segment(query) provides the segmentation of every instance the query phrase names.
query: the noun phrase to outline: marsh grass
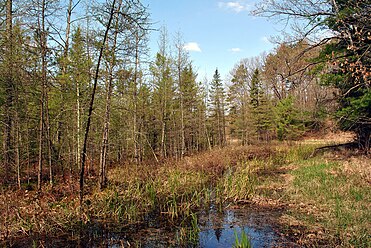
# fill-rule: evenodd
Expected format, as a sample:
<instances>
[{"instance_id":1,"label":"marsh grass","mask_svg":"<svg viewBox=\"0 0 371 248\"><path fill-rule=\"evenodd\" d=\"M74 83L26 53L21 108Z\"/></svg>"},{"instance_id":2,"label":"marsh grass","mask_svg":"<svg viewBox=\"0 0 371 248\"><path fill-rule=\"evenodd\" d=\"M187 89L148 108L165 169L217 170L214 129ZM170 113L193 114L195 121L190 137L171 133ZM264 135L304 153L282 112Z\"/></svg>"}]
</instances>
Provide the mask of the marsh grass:
<instances>
[{"instance_id":1,"label":"marsh grass","mask_svg":"<svg viewBox=\"0 0 371 248\"><path fill-rule=\"evenodd\" d=\"M368 182L364 180L355 174L349 174L344 171L343 163L338 161L326 162L319 158L299 163L297 169L292 172L294 179L287 193L290 199L296 202L306 203L307 207L310 204L316 208L315 210L306 208L303 210L293 211L295 217L302 220L310 227L319 224L328 233L335 245L362 247L370 247L371 243L370 231L371 227L370 221L371 217L371 188Z\"/></svg>"},{"instance_id":2,"label":"marsh grass","mask_svg":"<svg viewBox=\"0 0 371 248\"><path fill-rule=\"evenodd\" d=\"M136 165L124 164L115 166L108 171L108 187L102 191L98 190L96 178L87 179L87 191L84 204L84 213L81 224L78 205L77 184L70 185L61 183L52 188L44 187L43 193L38 195L36 191L15 191L4 189L1 193L0 209L4 214L0 216L1 228L0 239L4 240L8 237L22 237L37 234L76 233L79 227L87 227L92 223L100 222L111 223L115 226L143 225L148 215L155 218L159 217L169 225L177 228L177 244L197 243L198 230L197 212L202 209L207 209L212 205L222 212L227 204L251 203L255 197L274 199L290 207L283 215L298 220L303 227L308 230L314 229L321 230L326 241L330 241L334 245L364 247L370 247L370 191L370 170L364 169L371 164L370 160L342 160L321 156L310 158L318 144L286 143L277 143L258 146L232 147L201 153L178 162L166 161L162 164L150 165ZM308 245L315 241L308 239Z\"/></svg>"},{"instance_id":3,"label":"marsh grass","mask_svg":"<svg viewBox=\"0 0 371 248\"><path fill-rule=\"evenodd\" d=\"M0 209L9 209L1 215L0 223L4 220L6 220L6 226L0 225L0 241L2 240L7 241L8 246L12 246L12 242L19 237L28 237L34 234L53 235L57 235L63 232L67 232L74 228L78 223L78 211L76 207L77 203L77 199L73 198L70 194L61 195L54 189L46 187L45 186L43 194L38 194L37 192L24 190L15 192L9 191L4 194L9 194L0 204Z\"/></svg>"},{"instance_id":4,"label":"marsh grass","mask_svg":"<svg viewBox=\"0 0 371 248\"><path fill-rule=\"evenodd\" d=\"M256 178L253 171L256 166L257 161L242 162L238 163L233 169L231 167L228 171L220 180L217 188L220 188L224 197L224 201L232 201L247 200L251 198L255 194Z\"/></svg>"},{"instance_id":5,"label":"marsh grass","mask_svg":"<svg viewBox=\"0 0 371 248\"><path fill-rule=\"evenodd\" d=\"M344 157L329 152L323 155L312 158L313 150L322 144L305 144L301 143L294 146L283 144L276 147L276 152L266 160L259 159L257 164L251 167L252 174L255 179L253 197L261 196L268 205L271 200L274 207L277 203L288 207L281 219L281 223L287 226L288 234L293 235L299 226L298 242L305 246L321 246L325 245L333 247L339 246L344 247L371 247L371 209L371 189L370 185L371 179L371 159L366 157L353 157L347 153Z\"/></svg>"},{"instance_id":6,"label":"marsh grass","mask_svg":"<svg viewBox=\"0 0 371 248\"><path fill-rule=\"evenodd\" d=\"M113 219L120 223L129 223L142 221L145 213L157 210L158 214L163 215L171 222L175 222L192 215L192 213L200 207L203 202L207 201L206 194L209 177L204 171L190 170L176 165L167 167L163 166L153 167L142 165L128 166L118 167L111 170L108 176L110 184L103 192L97 191L90 196L91 200L90 214L105 219Z\"/></svg>"},{"instance_id":7,"label":"marsh grass","mask_svg":"<svg viewBox=\"0 0 371 248\"><path fill-rule=\"evenodd\" d=\"M234 231L235 241L234 245L232 246L235 248L251 248L252 246L250 240L248 236L242 228L242 230L239 238L238 235L236 231Z\"/></svg>"},{"instance_id":8,"label":"marsh grass","mask_svg":"<svg viewBox=\"0 0 371 248\"><path fill-rule=\"evenodd\" d=\"M86 192L82 219L79 214L78 189L77 180L71 184L63 178L55 178L59 183L52 188L44 184L43 193L39 194L33 189L17 191L10 189L4 189L1 194L0 210L6 214L1 215L1 229L0 237L3 241L8 237L17 237L30 236L34 234L53 235L59 233L77 233L79 227L87 227L90 223L103 222L116 223L120 225L126 225L143 222L147 213L154 213L163 217L172 225L177 225L181 223L194 224L194 215L199 209L208 207L217 195L221 210L225 201L235 199L248 198L253 192L249 187L251 180L243 180L245 176L252 177L244 161L251 160L259 157L267 158L272 151L272 147L232 147L204 152L177 162L170 160L166 161L162 164L149 164L137 165L125 164L113 166L108 172L109 185L101 192L97 186L97 181L95 177L91 177L86 180ZM219 187L218 194L215 193L215 187ZM235 178L227 171L239 176ZM233 189L233 183L237 185L237 189Z\"/></svg>"}]
</instances>

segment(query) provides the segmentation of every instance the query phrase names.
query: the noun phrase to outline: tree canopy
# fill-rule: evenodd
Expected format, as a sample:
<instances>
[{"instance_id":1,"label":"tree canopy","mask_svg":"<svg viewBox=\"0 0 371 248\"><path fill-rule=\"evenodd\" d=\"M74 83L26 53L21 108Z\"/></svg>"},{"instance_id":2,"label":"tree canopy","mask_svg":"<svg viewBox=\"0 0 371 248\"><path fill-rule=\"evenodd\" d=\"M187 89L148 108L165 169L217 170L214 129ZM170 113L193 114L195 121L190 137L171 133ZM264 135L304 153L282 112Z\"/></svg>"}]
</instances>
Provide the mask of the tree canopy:
<instances>
[{"instance_id":1,"label":"tree canopy","mask_svg":"<svg viewBox=\"0 0 371 248\"><path fill-rule=\"evenodd\" d=\"M279 20L289 22L294 31L293 36L296 41L305 39L309 41L310 47L303 50L303 54L316 47L320 47L321 51L314 63L320 67L318 76L321 77L321 83L339 88L338 101L339 105L336 117L340 127L345 130L350 130L356 132L360 147L366 150L370 150L371 128L371 107L370 103L371 69L370 65L371 51L371 6L368 0L353 0L349 1L335 0L319 1L313 0L295 1L284 1L273 0L259 4L254 14L279 18Z\"/></svg>"}]
</instances>

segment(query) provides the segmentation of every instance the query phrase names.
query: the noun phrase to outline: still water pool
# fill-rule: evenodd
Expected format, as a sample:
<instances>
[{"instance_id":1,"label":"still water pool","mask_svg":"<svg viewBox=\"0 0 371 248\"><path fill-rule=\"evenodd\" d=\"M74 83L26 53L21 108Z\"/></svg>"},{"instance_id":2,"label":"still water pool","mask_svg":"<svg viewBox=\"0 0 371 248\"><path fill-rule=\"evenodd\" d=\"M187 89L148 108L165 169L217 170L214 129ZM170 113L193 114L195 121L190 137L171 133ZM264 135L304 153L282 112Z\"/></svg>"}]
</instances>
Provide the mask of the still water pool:
<instances>
[{"instance_id":1,"label":"still water pool","mask_svg":"<svg viewBox=\"0 0 371 248\"><path fill-rule=\"evenodd\" d=\"M69 236L57 237L34 237L23 240L13 241L9 246L22 247L109 247L113 248L126 247L143 247L147 248L168 247L189 247L212 248L233 247L236 241L236 235L240 238L242 233L247 235L253 248L254 247L293 247L292 244L285 244L281 236L276 230L277 229L272 222L273 217L271 212L257 209L249 208L228 209L221 212L212 206L208 210L198 212L195 224L186 227L172 226L163 219L148 217L144 223L136 225L121 227L99 224L90 225L82 234L75 233ZM187 241L184 237L184 231L188 232L192 235L192 241Z\"/></svg>"}]
</instances>

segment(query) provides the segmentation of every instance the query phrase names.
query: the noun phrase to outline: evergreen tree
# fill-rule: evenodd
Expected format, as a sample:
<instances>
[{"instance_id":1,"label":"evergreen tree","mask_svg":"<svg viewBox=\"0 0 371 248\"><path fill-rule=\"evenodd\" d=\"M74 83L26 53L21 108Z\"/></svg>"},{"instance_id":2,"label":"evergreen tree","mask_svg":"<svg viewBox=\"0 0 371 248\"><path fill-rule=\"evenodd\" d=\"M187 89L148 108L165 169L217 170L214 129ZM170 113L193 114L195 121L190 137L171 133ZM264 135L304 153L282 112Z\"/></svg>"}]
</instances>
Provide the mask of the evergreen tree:
<instances>
[{"instance_id":1,"label":"evergreen tree","mask_svg":"<svg viewBox=\"0 0 371 248\"><path fill-rule=\"evenodd\" d=\"M341 129L354 131L357 136L360 148L369 151L371 146L371 86L371 55L370 46L371 38L370 34L371 6L369 0L353 0L349 1L334 1L333 9L336 14L326 19L326 23L330 29L339 34L339 40L333 43L326 44L319 58L320 60L331 58L333 64L332 71L321 77L326 84L334 86L340 90L339 101L339 108L336 114Z\"/></svg>"},{"instance_id":2,"label":"evergreen tree","mask_svg":"<svg viewBox=\"0 0 371 248\"><path fill-rule=\"evenodd\" d=\"M61 74L61 77L66 77L59 80L66 84L63 86L64 92L62 92L64 101L63 103L59 103L59 98L55 97L57 104L61 104L67 112L63 116L67 119L62 120L63 125L68 133L72 133L75 135L63 135L64 137L59 138L66 147L60 147L60 159L65 160L70 157L69 151L74 151L74 158L77 169L80 165L82 135L81 128L86 118L85 112L82 110L86 109L88 102L87 95L91 78L90 71L92 63L88 57L86 50L86 43L80 27L77 27L72 36L72 43L66 63L66 67L67 69L66 74ZM73 161L68 161L68 164L72 165ZM54 108L59 111L59 105Z\"/></svg>"},{"instance_id":3,"label":"evergreen tree","mask_svg":"<svg viewBox=\"0 0 371 248\"><path fill-rule=\"evenodd\" d=\"M210 107L211 117L210 115L212 130L212 136L213 144L218 146L222 146L226 145L226 134L225 103L225 94L224 89L220 75L218 69L216 69L211 82L210 93Z\"/></svg>"},{"instance_id":4,"label":"evergreen tree","mask_svg":"<svg viewBox=\"0 0 371 248\"><path fill-rule=\"evenodd\" d=\"M257 108L260 105L263 94L262 89L261 81L259 77L259 69L255 69L253 74L251 82L250 95L250 104L253 108Z\"/></svg>"},{"instance_id":5,"label":"evergreen tree","mask_svg":"<svg viewBox=\"0 0 371 248\"><path fill-rule=\"evenodd\" d=\"M259 69L255 69L252 77L250 91L250 106L255 133L258 140L269 140L269 132L271 128L272 120L271 110L268 99L264 91L260 75Z\"/></svg>"},{"instance_id":6,"label":"evergreen tree","mask_svg":"<svg viewBox=\"0 0 371 248\"><path fill-rule=\"evenodd\" d=\"M175 118L173 117L174 101L173 103L175 87L171 69L171 60L164 54L157 53L155 62L151 65L150 69L152 76L153 97L152 101L153 107L153 116L155 119L154 126L153 126L158 134L155 136L159 137L159 141L154 143L154 147L160 147L161 155L164 157L168 156L171 135L170 133L171 123L171 119Z\"/></svg>"},{"instance_id":7,"label":"evergreen tree","mask_svg":"<svg viewBox=\"0 0 371 248\"><path fill-rule=\"evenodd\" d=\"M194 71L191 63L183 69L181 77L182 77L182 83L179 89L183 97L184 119L185 144L186 150L191 151L196 150L197 130L197 117L199 104L198 91L199 91L198 86L196 80L197 75Z\"/></svg>"},{"instance_id":8,"label":"evergreen tree","mask_svg":"<svg viewBox=\"0 0 371 248\"><path fill-rule=\"evenodd\" d=\"M280 141L285 140L292 140L303 134L305 130L304 124L300 117L299 112L294 105L294 101L293 97L288 97L278 102L274 109L275 117L276 133L277 137Z\"/></svg>"},{"instance_id":9,"label":"evergreen tree","mask_svg":"<svg viewBox=\"0 0 371 248\"><path fill-rule=\"evenodd\" d=\"M26 123L24 120L29 118L28 113L28 109L38 102L30 93L31 85L28 69L33 60L33 56L23 48L26 43L25 38L25 32L18 23L7 23L7 28L4 32L0 31L0 38L2 41L0 48L5 52L0 55L0 120L2 128L0 131L0 138L2 145L2 151L0 154L1 165L5 168L0 168L1 176L5 183L14 183L13 176L17 176L17 184L20 189L23 169L21 163L27 158L26 153L31 150L30 144L24 140L30 140L28 126L33 127L38 124L33 119L29 119ZM7 8L11 7L11 1L7 1ZM30 165L30 160L23 164ZM7 12L7 17L10 15ZM27 87L30 87L27 92Z\"/></svg>"},{"instance_id":10,"label":"evergreen tree","mask_svg":"<svg viewBox=\"0 0 371 248\"><path fill-rule=\"evenodd\" d=\"M281 20L286 20L290 24L295 24L300 23L300 29L297 29L295 40L302 40L308 37L312 38L317 32L330 31L331 35L320 40L311 48L322 47L322 51L316 62L320 66L318 70L318 75L323 83L338 89L340 93L338 97L339 106L336 116L341 129L354 131L357 136L359 147L369 152L371 144L371 89L370 85L371 79L370 25L371 15L371 6L369 0L329 0L320 2L312 0L292 0L288 1L272 0L267 5L265 1L256 7L255 13L271 17L276 16Z\"/></svg>"},{"instance_id":11,"label":"evergreen tree","mask_svg":"<svg viewBox=\"0 0 371 248\"><path fill-rule=\"evenodd\" d=\"M228 102L230 106L229 117L230 125L230 129L231 135L241 140L243 146L249 142L249 129L251 129L251 122L249 116L249 83L250 79L248 71L244 64L240 63L232 75L231 85L228 90Z\"/></svg>"}]
</instances>

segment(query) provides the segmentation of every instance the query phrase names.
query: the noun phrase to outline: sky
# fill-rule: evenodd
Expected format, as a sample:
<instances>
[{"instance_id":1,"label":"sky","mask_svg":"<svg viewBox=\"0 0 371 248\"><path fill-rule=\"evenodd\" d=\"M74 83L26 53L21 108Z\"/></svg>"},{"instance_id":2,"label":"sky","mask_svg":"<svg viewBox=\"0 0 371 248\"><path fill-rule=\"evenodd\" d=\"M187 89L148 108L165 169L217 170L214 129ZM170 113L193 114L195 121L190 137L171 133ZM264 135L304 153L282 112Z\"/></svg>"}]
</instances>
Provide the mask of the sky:
<instances>
[{"instance_id":1,"label":"sky","mask_svg":"<svg viewBox=\"0 0 371 248\"><path fill-rule=\"evenodd\" d=\"M217 67L224 80L233 68L241 59L256 56L265 51L270 52L276 46L269 41L269 38L279 34L280 30L273 20L268 20L261 17L250 16L250 11L254 8L255 0L240 0L236 1L212 0L143 0L142 3L147 6L150 14L154 29L159 29L164 25L167 29L170 37L174 37L177 32L181 33L184 42L194 66L197 71L199 80L203 80L206 76L210 81ZM158 50L159 31L152 31L149 44L153 56Z\"/></svg>"}]
</instances>

